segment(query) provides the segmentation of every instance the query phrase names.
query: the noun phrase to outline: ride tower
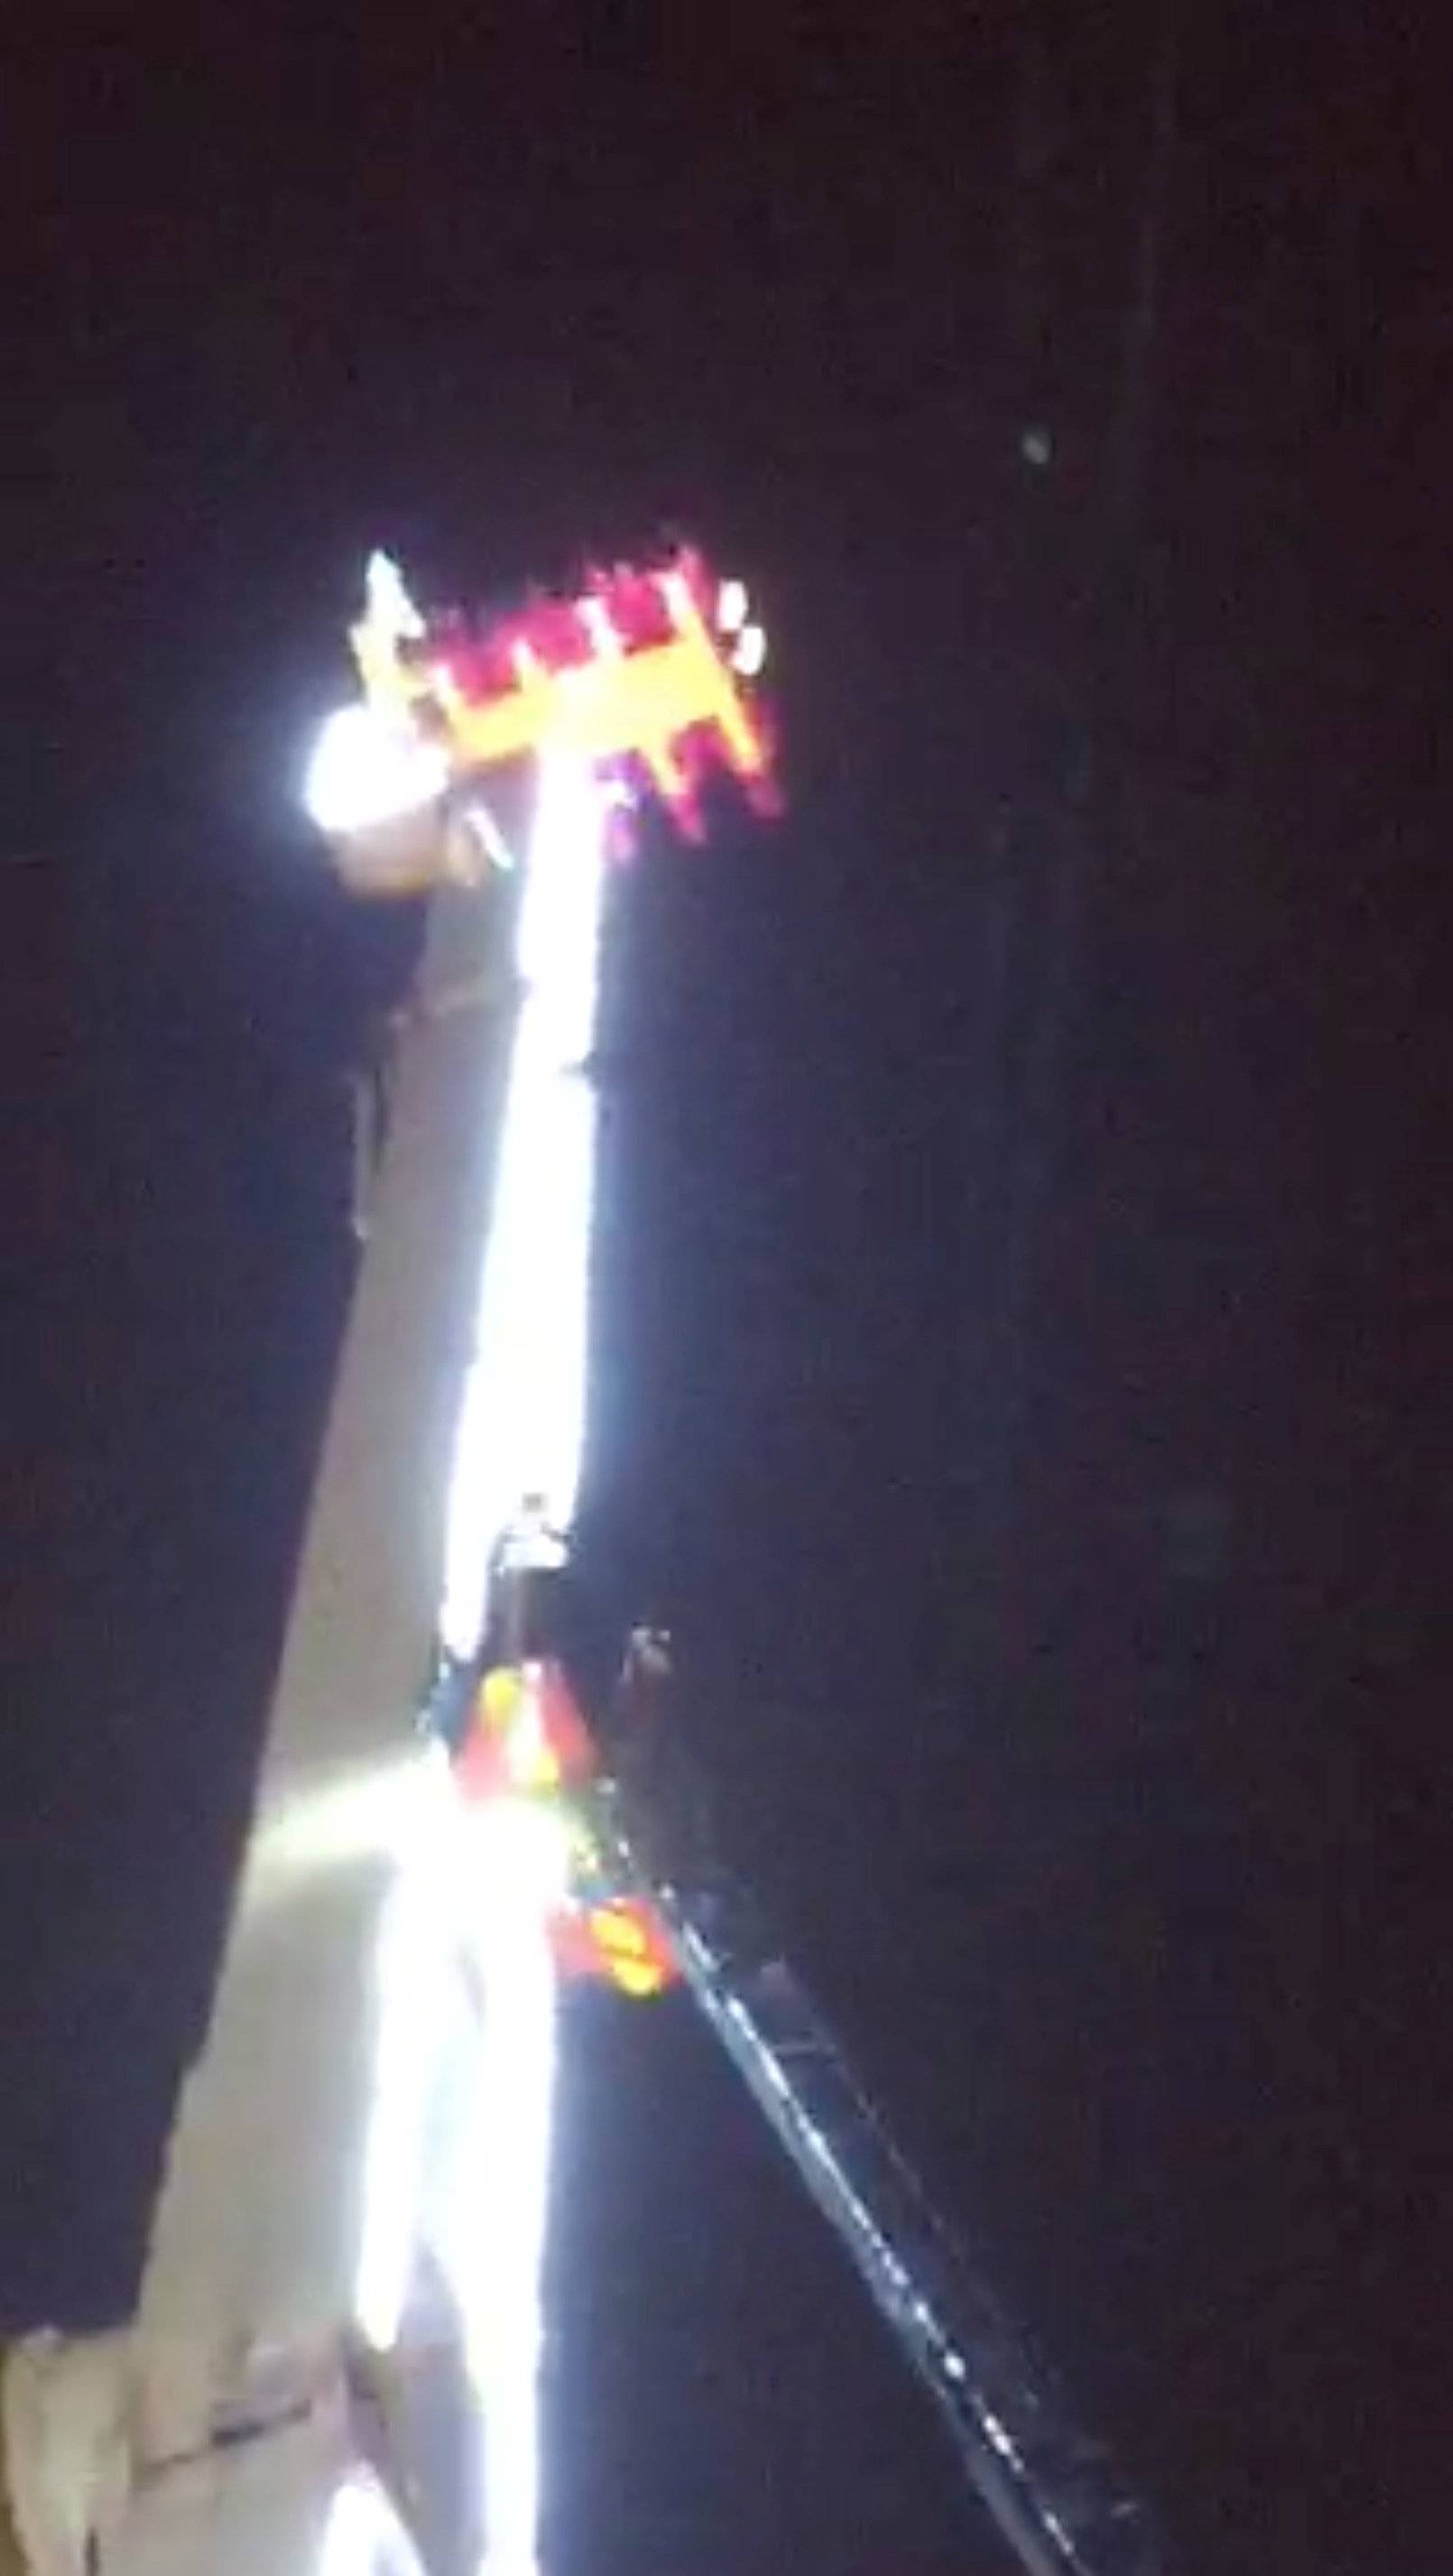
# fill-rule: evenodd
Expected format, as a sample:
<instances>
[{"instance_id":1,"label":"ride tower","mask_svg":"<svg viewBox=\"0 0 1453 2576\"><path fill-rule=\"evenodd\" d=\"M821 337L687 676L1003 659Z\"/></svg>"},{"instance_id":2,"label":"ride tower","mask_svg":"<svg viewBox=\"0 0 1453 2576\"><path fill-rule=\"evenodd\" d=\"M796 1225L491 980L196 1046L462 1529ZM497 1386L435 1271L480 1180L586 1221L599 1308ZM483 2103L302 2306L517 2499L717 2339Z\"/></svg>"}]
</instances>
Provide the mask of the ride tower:
<instances>
[{"instance_id":1,"label":"ride tower","mask_svg":"<svg viewBox=\"0 0 1453 2576\"><path fill-rule=\"evenodd\" d=\"M177 2107L135 2316L104 2337L26 2336L4 2369L5 2459L14 2523L32 2576L350 2576L445 2565L522 2576L534 2567L538 2516L535 2387L557 1978L587 1972L647 1994L675 1973L649 1905L615 1885L566 1786L561 1695L510 1625L509 1601L555 1557L573 1516L583 1434L595 1103L591 1076L599 947L610 882L646 796L699 837L703 780L722 766L757 805L772 804L770 747L752 685L764 648L741 591L684 549L643 569L618 566L486 623L419 615L391 561L375 555L352 640L360 691L323 729L309 762L305 801L357 898L425 906L418 972L359 1085L354 1219L361 1252L210 2025ZM414 2471L418 2368L443 2356L425 2412L458 2421L466 2468L442 2506Z\"/></svg>"},{"instance_id":2,"label":"ride tower","mask_svg":"<svg viewBox=\"0 0 1453 2576\"><path fill-rule=\"evenodd\" d=\"M360 1084L354 1218L362 1249L212 2020L176 2115L136 2316L109 2337L29 2337L8 2360L4 2388L7 2479L31 2576L538 2576L541 2292L560 1978L592 1975L643 2001L684 1980L937 2405L977 2494L1028 2576L1156 2576L1161 2559L1150 2521L918 2188L831 2033L719 1853L682 1827L654 1750L672 1663L665 1639L635 1635L606 1760L561 1658L550 1599L569 1554L585 1425L598 961L611 881L646 797L697 838L707 776L724 769L764 814L776 810L770 734L755 687L766 648L742 588L685 550L643 570L621 566L485 624L419 614L395 566L376 555L352 640L361 693L323 728L306 781L309 811L358 899L426 905L419 971Z\"/></svg>"}]
</instances>

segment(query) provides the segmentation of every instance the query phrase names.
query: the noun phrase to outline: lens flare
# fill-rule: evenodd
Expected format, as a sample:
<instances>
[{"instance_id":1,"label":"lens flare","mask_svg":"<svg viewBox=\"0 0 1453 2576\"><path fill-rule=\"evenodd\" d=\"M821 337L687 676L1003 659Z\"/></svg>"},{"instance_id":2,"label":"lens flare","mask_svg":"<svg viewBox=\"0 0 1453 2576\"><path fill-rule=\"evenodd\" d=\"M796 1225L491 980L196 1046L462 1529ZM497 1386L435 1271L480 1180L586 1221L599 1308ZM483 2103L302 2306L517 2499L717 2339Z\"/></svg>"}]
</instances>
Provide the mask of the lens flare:
<instances>
[{"instance_id":1,"label":"lens flare","mask_svg":"<svg viewBox=\"0 0 1453 2576\"><path fill-rule=\"evenodd\" d=\"M540 2492L539 2375L544 2333L542 2294L555 2080L556 1974L552 1929L570 1877L570 1830L560 1814L530 1798L501 1796L469 1809L446 1793L415 1804L382 1924L377 1963L377 2033L355 2306L360 2330L381 2350L396 2340L420 2246L426 2240L450 2287L478 2405L488 2576L536 2576ZM547 757L518 915L516 960L523 994L514 1038L493 1196L482 1259L472 1354L457 1428L447 1521L440 1633L447 1652L466 1661L478 1650L488 1613L490 1569L526 1502L545 1527L566 1529L574 1514L584 1438L589 1276L596 1114L585 1066L595 1043L600 930L606 878L607 802L586 766ZM455 2041L462 1976L475 1999L464 2050ZM356 1821L345 1810L303 1819L298 1836ZM445 2105L443 2147L430 2149Z\"/></svg>"},{"instance_id":2,"label":"lens flare","mask_svg":"<svg viewBox=\"0 0 1453 2576\"><path fill-rule=\"evenodd\" d=\"M419 2558L382 2491L372 2478L361 2473L350 2476L333 2497L317 2562L317 2576L421 2576Z\"/></svg>"},{"instance_id":3,"label":"lens flare","mask_svg":"<svg viewBox=\"0 0 1453 2576\"><path fill-rule=\"evenodd\" d=\"M488 2576L535 2576L540 2497L539 2373L544 2346L543 2286L556 2060L556 1978L549 1925L569 1874L568 1832L560 1815L526 1800L500 1799L471 1815L473 1905L470 1938L480 1997L479 2044L465 2111L452 2139L452 2176L436 2246L463 2323L466 2363L480 2409L481 2464Z\"/></svg>"},{"instance_id":4,"label":"lens flare","mask_svg":"<svg viewBox=\"0 0 1453 2576\"><path fill-rule=\"evenodd\" d=\"M518 927L517 960L523 991L499 1153L493 1214L484 1256L473 1355L457 1434L448 1512L441 1636L449 1653L466 1660L477 1650L488 1610L489 1563L526 1497L536 1496L551 1527L567 1528L575 1511L585 1420L590 1239L597 1104L584 1070L594 1045L600 929L606 878L606 812L588 768L562 759L546 759Z\"/></svg>"},{"instance_id":5,"label":"lens flare","mask_svg":"<svg viewBox=\"0 0 1453 2576\"><path fill-rule=\"evenodd\" d=\"M358 703L337 710L322 726L305 772L302 797L309 816L321 831L331 836L364 831L426 809L442 795L450 779L448 757L442 746L425 741L403 716L394 716L373 705Z\"/></svg>"}]
</instances>

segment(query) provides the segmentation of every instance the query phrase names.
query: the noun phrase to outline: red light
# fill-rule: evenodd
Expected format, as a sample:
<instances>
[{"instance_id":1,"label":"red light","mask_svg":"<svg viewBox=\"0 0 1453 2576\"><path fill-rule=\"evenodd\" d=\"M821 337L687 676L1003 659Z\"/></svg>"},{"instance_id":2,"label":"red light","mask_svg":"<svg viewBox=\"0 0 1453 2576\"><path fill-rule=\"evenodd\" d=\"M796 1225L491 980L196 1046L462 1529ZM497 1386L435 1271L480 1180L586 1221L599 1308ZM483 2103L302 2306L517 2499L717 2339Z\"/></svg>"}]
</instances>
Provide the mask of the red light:
<instances>
[{"instance_id":1,"label":"red light","mask_svg":"<svg viewBox=\"0 0 1453 2576\"><path fill-rule=\"evenodd\" d=\"M615 777L664 804L687 839L704 837L700 795L709 772L725 767L738 778L757 811L778 810L765 781L769 750L755 700L732 665L732 639L717 632L716 609L721 587L694 549L686 548L646 571L623 565L590 576L584 591L567 598L538 595L474 631L451 615L399 649L374 636L364 680L386 696L396 685L420 730L432 725L464 780L497 763L532 755L552 739L577 750L604 778ZM611 828L617 852L633 835L619 816Z\"/></svg>"}]
</instances>

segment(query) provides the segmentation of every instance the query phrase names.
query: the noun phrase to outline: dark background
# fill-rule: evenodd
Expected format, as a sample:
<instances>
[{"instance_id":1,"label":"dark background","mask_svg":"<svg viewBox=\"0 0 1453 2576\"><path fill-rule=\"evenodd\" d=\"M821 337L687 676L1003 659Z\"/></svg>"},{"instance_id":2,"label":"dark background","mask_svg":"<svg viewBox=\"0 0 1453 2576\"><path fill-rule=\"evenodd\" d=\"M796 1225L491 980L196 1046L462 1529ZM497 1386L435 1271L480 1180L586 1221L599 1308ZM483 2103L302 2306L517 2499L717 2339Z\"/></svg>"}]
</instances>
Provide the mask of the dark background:
<instances>
[{"instance_id":1,"label":"dark background","mask_svg":"<svg viewBox=\"0 0 1453 2576\"><path fill-rule=\"evenodd\" d=\"M694 1681L690 1727L739 1849L935 2188L1163 2503L1189 2570L1330 2576L1433 2563L1448 2485L1441 1598L1444 796L1450 336L1443 98L1395 12L1205 0L1085 11L906 4L891 11L450 13L169 30L155 13L38 45L7 101L15 326L8 412L3 991L13 1674L0 1753L0 2312L92 2322L124 2308L173 2084L205 2007L349 1273L342 1069L397 945L336 895L293 807L307 727L339 688L341 627L366 547L391 542L429 595L484 594L683 523L757 585L771 622L792 816L768 836L727 818L708 857L655 850L621 898L587 1565L601 1604L671 1617ZM994 2563L845 2268L682 2008L638 2020L578 2004L561 2145L555 2569L924 2570Z\"/></svg>"}]
</instances>

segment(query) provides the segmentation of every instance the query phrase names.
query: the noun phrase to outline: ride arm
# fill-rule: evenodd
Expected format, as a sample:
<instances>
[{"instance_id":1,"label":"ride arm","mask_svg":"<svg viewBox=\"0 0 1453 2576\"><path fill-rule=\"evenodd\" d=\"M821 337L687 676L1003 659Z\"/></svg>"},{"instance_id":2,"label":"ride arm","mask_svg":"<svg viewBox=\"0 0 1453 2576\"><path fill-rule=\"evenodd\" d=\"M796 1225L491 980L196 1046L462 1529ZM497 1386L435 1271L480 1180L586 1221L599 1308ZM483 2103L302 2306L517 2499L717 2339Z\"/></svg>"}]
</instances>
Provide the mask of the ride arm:
<instances>
[{"instance_id":1,"label":"ride arm","mask_svg":"<svg viewBox=\"0 0 1453 2576\"><path fill-rule=\"evenodd\" d=\"M935 2213L884 2128L841 2047L763 1924L755 1905L717 1862L702 1831L700 1793L681 1798L679 1753L672 1747L673 1795L654 1797L650 1770L599 1784L594 1824L623 1882L639 1889L660 1911L695 1999L856 2267L901 2348L937 2403L969 2478L1028 2576L1162 2576L1161 2548L1145 2508L1125 2485L1107 2450L1075 2425L1045 2369Z\"/></svg>"}]
</instances>

